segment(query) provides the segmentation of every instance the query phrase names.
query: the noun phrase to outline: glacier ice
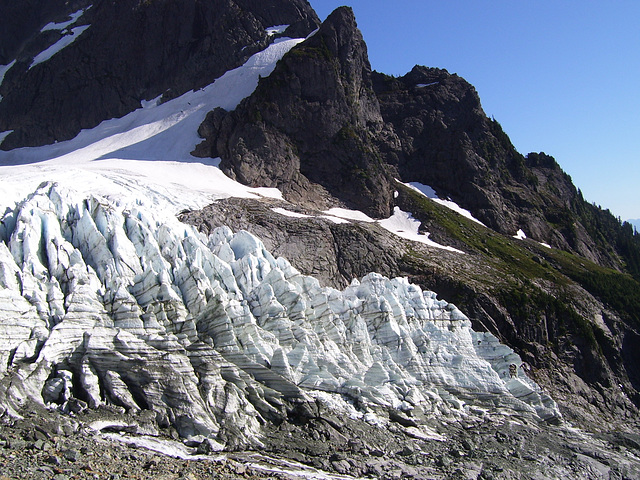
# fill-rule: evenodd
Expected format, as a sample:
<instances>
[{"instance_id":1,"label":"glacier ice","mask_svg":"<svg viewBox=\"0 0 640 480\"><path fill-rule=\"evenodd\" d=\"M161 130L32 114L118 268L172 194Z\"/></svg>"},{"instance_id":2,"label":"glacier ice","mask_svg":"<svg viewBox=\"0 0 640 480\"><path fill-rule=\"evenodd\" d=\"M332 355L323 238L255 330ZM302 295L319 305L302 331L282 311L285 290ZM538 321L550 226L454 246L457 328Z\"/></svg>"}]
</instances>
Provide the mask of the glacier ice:
<instances>
[{"instance_id":1,"label":"glacier ice","mask_svg":"<svg viewBox=\"0 0 640 480\"><path fill-rule=\"evenodd\" d=\"M518 356L489 333L473 332L469 319L454 306L402 278L389 279L373 272L341 291L321 286L316 279L301 275L285 258L274 258L255 235L221 226L208 238L174 218L159 217L142 202L115 201L99 195L85 195L49 181L4 213L0 238L0 374L11 381L0 382L0 406L12 415L28 402L63 406L74 394L92 408L109 403L130 410L151 409L160 423L173 425L185 437L197 435L228 440L232 437L258 442L264 419L281 411L285 401L310 401L318 391L339 395L363 409L383 407L408 411L418 409L426 414L463 414L470 404L486 400L546 419L560 416L555 404L520 368L515 377L509 366L522 364Z\"/></svg>"}]
</instances>

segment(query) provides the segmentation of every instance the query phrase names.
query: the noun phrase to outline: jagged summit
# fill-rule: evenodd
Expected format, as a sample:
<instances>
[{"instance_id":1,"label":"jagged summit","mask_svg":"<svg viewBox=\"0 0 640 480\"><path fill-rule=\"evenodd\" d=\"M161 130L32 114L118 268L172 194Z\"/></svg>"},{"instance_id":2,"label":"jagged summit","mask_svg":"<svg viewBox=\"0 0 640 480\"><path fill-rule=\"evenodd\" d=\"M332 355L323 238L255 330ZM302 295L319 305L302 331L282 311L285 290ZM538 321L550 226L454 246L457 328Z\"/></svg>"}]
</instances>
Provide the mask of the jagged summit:
<instances>
[{"instance_id":1,"label":"jagged summit","mask_svg":"<svg viewBox=\"0 0 640 480\"><path fill-rule=\"evenodd\" d=\"M197 151L199 155L222 157L221 168L232 177L250 185L269 185L281 188L285 196L291 200L326 205L325 191L354 208L360 209L376 217L388 217L392 209L393 177L381 160L374 138L384 127L377 99L372 89L371 72L366 46L358 29L351 8L343 7L332 13L316 33L292 50L278 65L272 75L261 81L255 93L232 112L213 111L200 129L207 142Z\"/></svg>"}]
</instances>

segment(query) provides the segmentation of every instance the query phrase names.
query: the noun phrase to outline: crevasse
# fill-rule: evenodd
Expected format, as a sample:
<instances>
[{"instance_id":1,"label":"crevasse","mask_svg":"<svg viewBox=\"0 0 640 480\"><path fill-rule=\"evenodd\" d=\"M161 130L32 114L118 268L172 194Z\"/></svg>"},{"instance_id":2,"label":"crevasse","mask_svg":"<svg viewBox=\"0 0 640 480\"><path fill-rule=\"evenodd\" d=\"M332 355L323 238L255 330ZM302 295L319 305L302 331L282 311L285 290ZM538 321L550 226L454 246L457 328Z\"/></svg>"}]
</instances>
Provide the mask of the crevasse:
<instances>
[{"instance_id":1,"label":"crevasse","mask_svg":"<svg viewBox=\"0 0 640 480\"><path fill-rule=\"evenodd\" d=\"M402 278L391 279L372 273L341 291L321 286L315 278L301 275L285 258L274 258L254 235L221 227L208 238L174 218L157 219L147 202L117 202L103 197L82 195L56 184L46 183L3 215L0 233L0 374L12 381L0 384L0 403L7 412L16 414L22 404L31 401L65 409L73 394L93 408L105 403L155 411L160 423L173 424L183 436L199 434L214 437L232 426L249 440L258 437L264 416L287 400L303 401L313 391L329 392L356 403L362 409L382 407L409 411L418 409L428 415L463 413L470 404L491 402L546 418L559 417L556 405L520 368L515 377L509 373L510 365L521 365L519 357L490 334L473 332L470 321L457 308Z\"/></svg>"}]
</instances>

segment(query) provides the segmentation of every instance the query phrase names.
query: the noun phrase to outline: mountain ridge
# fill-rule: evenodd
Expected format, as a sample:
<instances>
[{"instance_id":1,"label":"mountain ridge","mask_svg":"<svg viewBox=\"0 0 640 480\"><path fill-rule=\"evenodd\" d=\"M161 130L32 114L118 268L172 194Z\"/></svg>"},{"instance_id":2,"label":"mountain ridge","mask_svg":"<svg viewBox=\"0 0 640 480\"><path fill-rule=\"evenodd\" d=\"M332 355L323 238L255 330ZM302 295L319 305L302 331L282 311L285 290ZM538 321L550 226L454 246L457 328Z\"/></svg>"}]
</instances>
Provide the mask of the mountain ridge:
<instances>
[{"instance_id":1,"label":"mountain ridge","mask_svg":"<svg viewBox=\"0 0 640 480\"><path fill-rule=\"evenodd\" d=\"M617 236L622 236L638 250L638 240L615 224L615 219L587 203L553 158L543 153L532 153L525 157L517 152L498 123L485 117L476 90L462 79L445 71L416 67L404 77L395 79L371 72L368 60L364 63L363 76L355 78L365 100L353 98L348 104L348 95L338 72L353 65L340 59L335 47L325 50L312 43L299 46L290 53L303 58L290 59L300 69L303 61L327 69L320 75L291 71L286 59L253 95L230 114L231 121L220 111L212 113L200 130L208 146L196 151L197 155L222 157L222 169L233 177L242 169L241 181L256 185L262 181L279 186L296 182L284 177L281 169L301 173L306 190L329 188L341 200L378 218L391 215L394 178L410 177L403 181L417 181L434 187L468 208L478 218L497 231L511 235L523 228L531 237L556 247L576 252L597 263L623 270L618 254L607 251L607 245L593 240L597 235L589 224L607 222ZM311 94L330 78L342 93L339 110L316 101ZM356 28L351 9L341 8L339 16L328 18L325 24L337 23L342 29ZM360 37L347 43L366 59L366 46ZM301 74L304 79L298 95L292 98L289 85L299 83ZM263 147L264 138L273 139L275 135L282 146ZM295 131L283 120L290 116L297 118ZM322 143L318 138L331 139L331 144L314 152ZM370 105L368 117L361 117L361 105ZM357 198L349 197L352 185L359 185ZM321 201L323 195L306 193L313 202ZM271 174L262 170L266 165L277 166ZM328 158L339 159L338 163L324 166ZM324 38L322 33L307 41ZM412 130L403 130L403 124L412 126ZM420 116L420 112L429 112L430 117ZM260 172L260 176L250 173L252 169ZM295 200L305 199L298 193ZM253 129L251 134L240 129Z\"/></svg>"},{"instance_id":2,"label":"mountain ridge","mask_svg":"<svg viewBox=\"0 0 640 480\"><path fill-rule=\"evenodd\" d=\"M85 1L63 6L68 15L82 5L85 13L74 23L91 25L76 41L75 48L65 48L45 63L30 68L34 50L44 34L63 36L64 32L52 30L35 34L31 42L25 39L21 50L14 52L16 63L8 70L0 87L0 131L13 131L1 144L4 149L47 144L72 138L82 129L91 128L107 118L120 117L139 107L142 100L150 100L157 97L172 98L192 89L202 88L227 71L242 64L253 54L264 48L277 37L266 33L266 27L287 24L292 34L302 31L308 34L318 22L317 17L305 0L257 2L249 0L225 1L182 0L169 2L139 2L135 0L112 2L102 0L93 2ZM234 30L234 35L226 36L227 30ZM39 8L41 2L33 2Z\"/></svg>"},{"instance_id":3,"label":"mountain ridge","mask_svg":"<svg viewBox=\"0 0 640 480\"><path fill-rule=\"evenodd\" d=\"M257 22L265 65L244 64L202 89L177 96L185 84L175 76L176 90L117 120L112 120L74 140L39 149L14 149L0 154L0 159L24 159L0 170L5 179L1 236L3 294L12 295L6 328L20 341L5 345L4 364L10 365L0 386L7 412L19 416L25 396L63 411L94 405L119 406L136 418L137 412L154 411L157 431L171 427L199 449L242 448L251 433L262 432L272 451L286 451L328 470L350 473L340 457L335 459L319 439L330 438L329 448L347 445L344 432L365 428L370 444L354 448L352 468L365 475L368 452L375 448L389 454L408 449L406 462L398 454L393 461L405 471L419 463L414 443L418 434L428 449L433 427L452 437L458 433L438 423L441 418L474 424L483 421L483 396L460 387L457 373L426 395L434 410L423 416L399 358L419 358L449 332L467 332L473 339L466 354L442 357L447 368L468 361L482 338L509 345L521 359L499 360L497 383L519 388L531 378L553 395L565 420L607 436L612 429L637 433L640 329L638 235L606 211L587 203L554 159L543 153L518 154L497 121L486 118L474 87L446 70L418 67L398 78L371 71L366 48L351 8L339 8L307 39L274 38ZM348 359L321 369L316 354L337 349L313 343L318 332L298 326L301 311L334 342L354 319L335 292L341 290L369 306L357 314L374 321L365 328L352 323L352 333L382 342L389 352L372 362L361 345L344 347ZM417 292L434 291L459 307L429 296L447 325L434 318L423 324L433 332L407 334ZM381 431L334 417L332 402L340 401L389 421ZM407 185L415 181L463 207L483 223L468 219ZM523 428L530 440L536 428L564 447L559 431L528 412ZM66 203L62 188L81 172L82 182L96 182L97 189ZM553 450L536 441L522 448L529 452L542 448L547 479L562 474L552 462ZM310 34L314 16L303 2L283 2L303 9L292 16L302 19L299 33ZM27 170L36 182L38 170L61 183L20 187ZM194 384L186 393L165 374L172 368ZM75 4L39 23L72 21ZM242 187L223 176L210 157L218 157L222 171L252 187L278 187L281 191ZM79 347L68 357L58 351L66 333ZM580 479L590 464L584 460L561 475ZM14 65L0 88L5 95L19 78ZM394 408L367 407L366 396L391 402ZM300 440L299 450L283 448L287 431ZM317 351L287 350L292 337ZM366 368L355 375L340 373L356 364L355 354ZM300 387L314 393L315 401L299 402ZM386 432L392 434L394 447L377 444ZM149 369L138 366L136 355L149 355ZM188 172L191 186L179 184L181 172ZM227 95L227 101L202 100L208 95ZM489 406L491 422L506 421ZM171 232L177 209L183 226ZM254 91L247 77L263 75ZM441 471L454 472L445 453ZM246 4L258 19L263 6ZM523 458L517 465L497 468L531 468ZM156 205L158 213L142 212L145 204ZM39 65L54 68L56 55ZM192 150L205 159L201 165L188 153ZM81 49L80 38L63 50ZM504 440L519 449L516 434ZM131 194L139 196L128 208L123 205ZM468 315L470 324L458 317L458 307ZM9 121L0 100L0 121ZM174 366L165 365L163 354L175 359ZM351 383L361 377L370 379L364 386ZM293 32L280 25L275 36ZM226 2L224 8L236 8L243 2ZM335 398L320 395L337 387ZM249 416L232 406L239 401ZM101 175L113 183L101 187ZM358 208L375 218L345 208ZM149 386L155 382L167 395ZM481 443L495 449L489 438Z\"/></svg>"}]
</instances>

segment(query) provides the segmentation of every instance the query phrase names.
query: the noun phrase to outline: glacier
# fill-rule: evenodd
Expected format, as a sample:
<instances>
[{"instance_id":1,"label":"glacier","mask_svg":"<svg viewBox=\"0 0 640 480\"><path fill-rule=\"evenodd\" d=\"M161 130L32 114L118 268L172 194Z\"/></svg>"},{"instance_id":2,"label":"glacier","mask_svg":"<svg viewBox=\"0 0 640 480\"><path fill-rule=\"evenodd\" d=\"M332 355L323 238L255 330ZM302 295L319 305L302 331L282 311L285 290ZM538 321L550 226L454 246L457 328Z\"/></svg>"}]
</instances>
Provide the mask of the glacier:
<instances>
[{"instance_id":1,"label":"glacier","mask_svg":"<svg viewBox=\"0 0 640 480\"><path fill-rule=\"evenodd\" d=\"M231 109L254 90L260 76L269 75L278 59L301 40L281 39L205 88L164 103L153 101L123 118L106 121L68 142L0 153L0 412L14 417L34 403L69 413L115 406L128 412L151 411L158 427L172 426L185 438L206 438L223 446L258 445L266 422L282 420L296 406L322 404L376 425L385 412L400 411L414 418L462 418L471 411L506 410L545 420L561 419L556 403L525 375L520 357L491 334L472 331L470 320L457 308L402 278L389 279L372 272L341 291L321 285L317 279L300 274L287 259L274 257L254 235L221 227L207 237L177 219L179 211L203 207L222 197L283 198L277 189L243 187L222 174L215 160L196 160L189 154L200 140L195 132L209 110L217 106ZM334 209L325 212L327 222L369 221L361 213ZM433 438L434 431L414 421L407 433L416 438Z\"/></svg>"},{"instance_id":2,"label":"glacier","mask_svg":"<svg viewBox=\"0 0 640 480\"><path fill-rule=\"evenodd\" d=\"M556 404L520 369L521 359L492 335L472 331L470 320L452 305L402 278L389 279L373 272L342 291L321 286L316 279L301 274L284 258L273 258L259 239L245 231L234 232L223 226L207 237L172 217L158 216L141 202L115 202L103 196L82 194L58 183L46 182L3 215L0 231L0 326L3 334L0 343L0 403L8 414L17 415L29 401L67 410L81 401L94 408L104 404L118 405L128 410L153 410L160 424L171 424L185 437L200 435L218 438L222 429L241 431L245 442L259 441L261 425L287 401L310 402L314 392L326 392L356 403L362 413L374 407L431 415L463 415L470 405L485 402L547 419L560 417ZM518 366L517 375L509 371L512 365Z\"/></svg>"}]
</instances>

